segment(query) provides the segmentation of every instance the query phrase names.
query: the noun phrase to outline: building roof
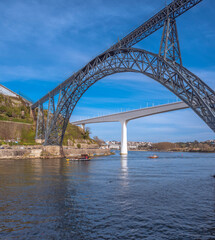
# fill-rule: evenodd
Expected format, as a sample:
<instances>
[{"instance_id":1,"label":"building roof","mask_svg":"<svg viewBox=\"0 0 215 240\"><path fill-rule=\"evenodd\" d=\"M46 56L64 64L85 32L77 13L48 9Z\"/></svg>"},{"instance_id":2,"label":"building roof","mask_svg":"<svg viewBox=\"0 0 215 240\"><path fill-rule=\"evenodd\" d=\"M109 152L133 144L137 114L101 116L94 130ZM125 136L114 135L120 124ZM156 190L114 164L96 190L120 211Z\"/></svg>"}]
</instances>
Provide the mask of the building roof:
<instances>
[{"instance_id":1,"label":"building roof","mask_svg":"<svg viewBox=\"0 0 215 240\"><path fill-rule=\"evenodd\" d=\"M18 97L18 94L15 93L9 89L4 86L0 84L0 94L2 94L8 96L14 97Z\"/></svg>"},{"instance_id":2,"label":"building roof","mask_svg":"<svg viewBox=\"0 0 215 240\"><path fill-rule=\"evenodd\" d=\"M6 87L1 84L0 85L0 94L1 94L12 97L21 97L23 100L24 101L29 104L31 104L33 103L29 100L28 100L19 94L16 93Z\"/></svg>"}]
</instances>

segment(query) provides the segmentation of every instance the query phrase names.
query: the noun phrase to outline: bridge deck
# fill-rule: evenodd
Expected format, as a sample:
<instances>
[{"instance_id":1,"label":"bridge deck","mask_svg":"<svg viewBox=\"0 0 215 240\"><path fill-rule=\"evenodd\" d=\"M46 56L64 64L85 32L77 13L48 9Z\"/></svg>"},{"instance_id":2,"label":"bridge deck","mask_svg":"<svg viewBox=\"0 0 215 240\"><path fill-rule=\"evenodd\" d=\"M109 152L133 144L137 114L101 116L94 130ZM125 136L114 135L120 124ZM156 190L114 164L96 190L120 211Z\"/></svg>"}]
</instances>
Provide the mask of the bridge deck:
<instances>
[{"instance_id":1,"label":"bridge deck","mask_svg":"<svg viewBox=\"0 0 215 240\"><path fill-rule=\"evenodd\" d=\"M173 19L177 18L178 17L193 7L201 2L203 0L175 0L171 2L171 3L156 14L147 21L127 35L115 44L112 46L102 54L100 55L101 57L107 52L111 50L122 48L127 48L131 47L145 38L149 36L159 29L164 26L164 22L167 16L169 16ZM95 63L96 58L94 58L83 68L74 74L59 85L31 106L32 108L33 109L37 107L41 104L45 102L51 97L57 95L60 91L62 89L69 85L81 71L89 65L89 63L92 67Z\"/></svg>"},{"instance_id":2,"label":"bridge deck","mask_svg":"<svg viewBox=\"0 0 215 240\"><path fill-rule=\"evenodd\" d=\"M152 115L167 112L172 111L189 108L188 105L183 102L174 102L176 103L165 104L152 107L145 108L129 111L103 116L93 118L77 121L72 122L72 124L76 125L87 124L95 123L110 122L118 122L127 121L135 119Z\"/></svg>"}]
</instances>

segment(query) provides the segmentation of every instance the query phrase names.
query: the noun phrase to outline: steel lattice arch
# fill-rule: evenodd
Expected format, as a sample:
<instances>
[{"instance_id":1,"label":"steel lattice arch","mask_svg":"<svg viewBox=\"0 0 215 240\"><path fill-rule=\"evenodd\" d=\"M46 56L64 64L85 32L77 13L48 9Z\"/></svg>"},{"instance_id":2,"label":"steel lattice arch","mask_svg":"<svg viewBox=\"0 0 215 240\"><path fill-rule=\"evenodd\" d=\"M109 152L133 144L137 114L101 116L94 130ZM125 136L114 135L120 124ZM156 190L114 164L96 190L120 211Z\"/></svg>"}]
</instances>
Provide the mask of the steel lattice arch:
<instances>
[{"instance_id":1,"label":"steel lattice arch","mask_svg":"<svg viewBox=\"0 0 215 240\"><path fill-rule=\"evenodd\" d=\"M75 107L81 97L93 84L107 76L117 73L130 72L141 73L153 79L163 85L183 101L215 132L215 94L213 90L199 78L182 65L182 61L175 18L203 0L175 0L149 20L103 53L92 60L83 68L77 72L37 102L32 105L32 109L38 108L37 121L37 127L36 138L41 139L45 139L45 145L62 145L63 139L68 122ZM164 26L163 34L162 35L159 54L155 54L142 49L132 48L133 45L157 30ZM46 120L44 117L44 105L48 100L48 107Z\"/></svg>"},{"instance_id":2,"label":"steel lattice arch","mask_svg":"<svg viewBox=\"0 0 215 240\"><path fill-rule=\"evenodd\" d=\"M59 103L56 111L50 123L45 144L57 144L62 143L64 133L70 117L74 108L81 97L85 93L87 89L99 80L109 75L117 73L128 72L139 72L157 81L167 88L185 102L214 130L215 114L214 107L215 99L213 90L208 87L204 82L185 68L178 64L174 65L155 54L139 49L127 48L129 49L122 49L112 50L99 56L94 60L93 65L90 63L85 66L74 78L68 86L64 88L64 92ZM56 131L58 137L56 140Z\"/></svg>"}]
</instances>

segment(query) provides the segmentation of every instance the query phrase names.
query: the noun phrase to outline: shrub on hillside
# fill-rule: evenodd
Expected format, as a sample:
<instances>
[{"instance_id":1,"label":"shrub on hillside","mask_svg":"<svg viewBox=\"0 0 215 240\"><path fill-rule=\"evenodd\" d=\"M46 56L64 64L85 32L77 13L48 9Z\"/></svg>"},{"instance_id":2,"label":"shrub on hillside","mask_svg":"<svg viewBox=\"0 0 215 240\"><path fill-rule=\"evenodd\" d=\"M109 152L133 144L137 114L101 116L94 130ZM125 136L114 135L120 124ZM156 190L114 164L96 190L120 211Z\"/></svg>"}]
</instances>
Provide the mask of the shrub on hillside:
<instances>
[{"instance_id":1,"label":"shrub on hillside","mask_svg":"<svg viewBox=\"0 0 215 240\"><path fill-rule=\"evenodd\" d=\"M90 139L90 132L91 134L90 129L88 126L85 131L83 133L83 137L85 140Z\"/></svg>"},{"instance_id":2,"label":"shrub on hillside","mask_svg":"<svg viewBox=\"0 0 215 240\"><path fill-rule=\"evenodd\" d=\"M11 117L13 116L13 110L11 108L7 108L6 115L6 116Z\"/></svg>"},{"instance_id":3,"label":"shrub on hillside","mask_svg":"<svg viewBox=\"0 0 215 240\"><path fill-rule=\"evenodd\" d=\"M0 106L0 113L5 113L7 111L7 107L5 105L1 105L3 106Z\"/></svg>"}]
</instances>

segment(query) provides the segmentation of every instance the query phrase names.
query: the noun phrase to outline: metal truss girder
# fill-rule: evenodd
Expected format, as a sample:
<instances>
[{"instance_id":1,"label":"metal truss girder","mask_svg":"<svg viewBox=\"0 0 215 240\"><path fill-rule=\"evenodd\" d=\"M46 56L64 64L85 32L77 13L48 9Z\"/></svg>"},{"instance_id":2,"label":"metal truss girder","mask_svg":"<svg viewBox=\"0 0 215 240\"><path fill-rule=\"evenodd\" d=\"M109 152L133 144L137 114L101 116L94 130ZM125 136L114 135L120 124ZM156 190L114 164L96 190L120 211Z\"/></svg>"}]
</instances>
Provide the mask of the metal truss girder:
<instances>
[{"instance_id":1,"label":"metal truss girder","mask_svg":"<svg viewBox=\"0 0 215 240\"><path fill-rule=\"evenodd\" d=\"M51 97L50 96L48 106L47 117L46 124L45 135L46 139L47 137L48 132L47 132L50 126L50 124L54 116L55 112L55 102L54 97L55 96Z\"/></svg>"},{"instance_id":2,"label":"metal truss girder","mask_svg":"<svg viewBox=\"0 0 215 240\"><path fill-rule=\"evenodd\" d=\"M182 66L182 62L180 49L178 37L176 22L176 20L171 18L170 19L169 15L165 21L162 37L160 46L159 55L160 57L161 55L163 56L165 60L169 59L174 63L179 62Z\"/></svg>"},{"instance_id":3,"label":"metal truss girder","mask_svg":"<svg viewBox=\"0 0 215 240\"><path fill-rule=\"evenodd\" d=\"M121 49L113 50L97 57L101 60L94 61L99 65L94 65L94 67L86 65L80 73L76 75L76 78L72 81L70 85L62 95L49 128L47 132L47 136L45 140L45 145L56 144L61 145L63 140L64 134L70 117L78 101L87 89L100 79L115 73L126 72L137 72L142 73L159 82L171 91L192 108L208 125L215 132L215 126L214 91L211 89L202 81L196 76L179 64L174 64L170 61L166 61L163 57L140 49L128 48L130 49ZM57 137L54 137L53 130L57 130ZM127 65L122 64L122 62L127 62Z\"/></svg>"},{"instance_id":4,"label":"metal truss girder","mask_svg":"<svg viewBox=\"0 0 215 240\"><path fill-rule=\"evenodd\" d=\"M44 115L43 104L40 104L38 109L37 118L36 136L35 138L38 139L45 139L45 126Z\"/></svg>"},{"instance_id":5,"label":"metal truss girder","mask_svg":"<svg viewBox=\"0 0 215 240\"><path fill-rule=\"evenodd\" d=\"M143 24L129 34L114 45L109 49L107 50L127 47L131 47L137 43L150 35L159 29L164 26L164 23L167 17L168 16L169 16L173 19L174 19L181 15L188 10L202 1L203 0L176 0L170 3L170 4L155 15Z\"/></svg>"},{"instance_id":6,"label":"metal truss girder","mask_svg":"<svg viewBox=\"0 0 215 240\"><path fill-rule=\"evenodd\" d=\"M174 19L181 15L202 1L203 0L175 0L166 7L152 17L147 21L126 36L107 50L102 54L101 54L99 59L95 58L91 60L89 65L86 66L93 69L95 65L97 65L96 61L101 60L103 63L103 58L106 53L110 53L110 50L121 48L129 48L150 35L159 29L164 26L165 21L168 16ZM80 74L80 71L85 71L84 68L74 74L63 82L50 92L38 101L32 105L32 110L38 107L40 103L44 103L48 100L50 96L54 96L58 94L60 90L68 87L75 80L77 75Z\"/></svg>"}]
</instances>

